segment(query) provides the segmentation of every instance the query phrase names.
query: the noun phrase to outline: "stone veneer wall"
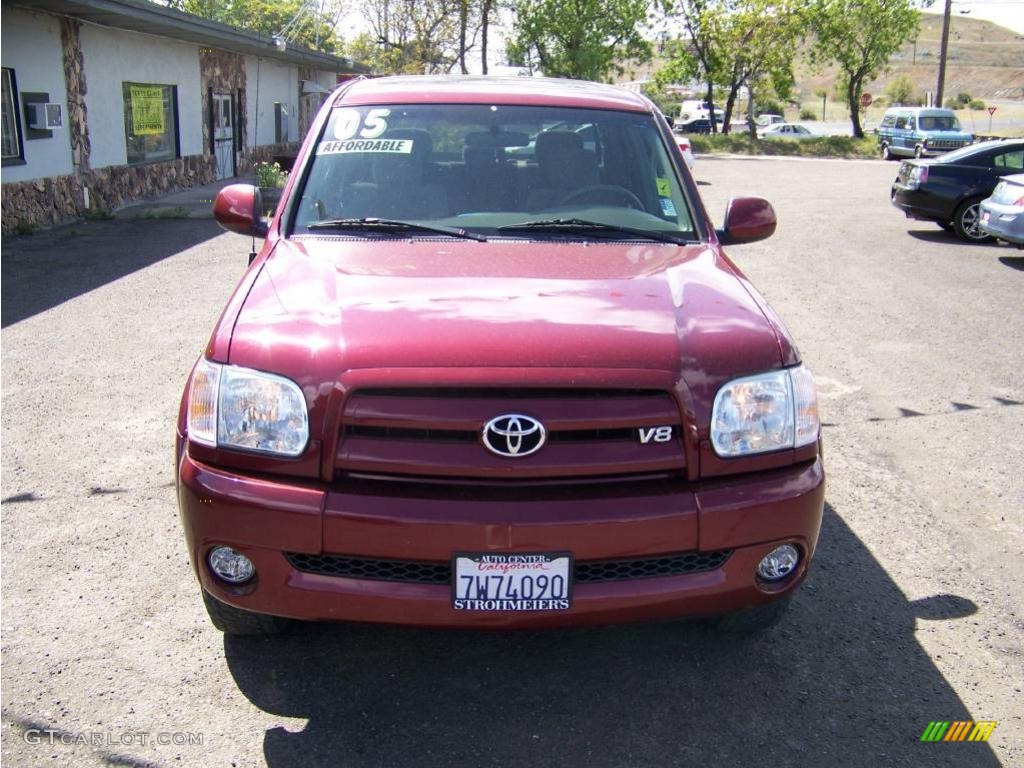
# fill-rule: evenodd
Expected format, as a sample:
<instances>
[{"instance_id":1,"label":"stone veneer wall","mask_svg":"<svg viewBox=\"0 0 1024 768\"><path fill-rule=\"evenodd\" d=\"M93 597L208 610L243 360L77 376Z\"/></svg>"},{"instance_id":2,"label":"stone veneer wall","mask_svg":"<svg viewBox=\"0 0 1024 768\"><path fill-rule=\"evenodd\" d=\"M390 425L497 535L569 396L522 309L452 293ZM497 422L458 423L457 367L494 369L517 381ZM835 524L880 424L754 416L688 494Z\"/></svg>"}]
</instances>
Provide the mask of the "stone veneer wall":
<instances>
[{"instance_id":1,"label":"stone veneer wall","mask_svg":"<svg viewBox=\"0 0 1024 768\"><path fill-rule=\"evenodd\" d=\"M168 161L134 166L113 166L81 172L77 175L69 175L3 184L2 206L2 229L4 233L53 225L91 213L108 213L123 203L201 184L215 181L215 158L210 155L192 155ZM85 209L83 187L88 187L90 207Z\"/></svg>"},{"instance_id":2,"label":"stone veneer wall","mask_svg":"<svg viewBox=\"0 0 1024 768\"><path fill-rule=\"evenodd\" d=\"M204 151L208 151L211 145L208 96L210 87L216 93L230 93L236 98L236 136L240 137L243 145L245 141L245 117L246 113L245 96L247 80L245 62L243 55L216 49L199 48L200 66L200 84L203 101L203 143ZM237 152L241 147L236 147Z\"/></svg>"},{"instance_id":3,"label":"stone veneer wall","mask_svg":"<svg viewBox=\"0 0 1024 768\"><path fill-rule=\"evenodd\" d=\"M2 232L6 234L24 229L30 231L38 227L58 224L69 218L84 215L84 206L81 181L77 175L64 175L26 181L3 183L0 210L2 217Z\"/></svg>"},{"instance_id":4,"label":"stone veneer wall","mask_svg":"<svg viewBox=\"0 0 1024 768\"><path fill-rule=\"evenodd\" d=\"M77 20L67 17L61 17L61 34L64 70L67 98L67 125L74 169L78 172L89 169L91 146L88 128L86 97L87 90L84 69L84 60L80 44L80 34L81 23Z\"/></svg>"}]
</instances>

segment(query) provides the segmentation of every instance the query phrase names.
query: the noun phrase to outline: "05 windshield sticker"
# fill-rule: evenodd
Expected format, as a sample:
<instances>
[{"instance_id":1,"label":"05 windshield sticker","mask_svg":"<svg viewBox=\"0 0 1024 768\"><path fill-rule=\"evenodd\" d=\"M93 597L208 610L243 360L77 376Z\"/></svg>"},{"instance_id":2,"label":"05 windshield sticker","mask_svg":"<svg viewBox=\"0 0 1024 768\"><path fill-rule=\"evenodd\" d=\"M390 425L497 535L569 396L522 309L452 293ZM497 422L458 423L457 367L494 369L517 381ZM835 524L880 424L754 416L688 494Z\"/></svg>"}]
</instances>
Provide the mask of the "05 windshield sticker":
<instances>
[{"instance_id":1,"label":"05 windshield sticker","mask_svg":"<svg viewBox=\"0 0 1024 768\"><path fill-rule=\"evenodd\" d=\"M371 140L358 139L342 141L335 140L320 142L317 149L317 155L356 153L374 153L403 154L407 155L412 153L414 141L410 139L377 139Z\"/></svg>"},{"instance_id":2,"label":"05 windshield sticker","mask_svg":"<svg viewBox=\"0 0 1024 768\"><path fill-rule=\"evenodd\" d=\"M341 109L336 112L334 122L334 138L343 141L354 138L358 136L365 139L376 139L383 135L388 127L387 118L390 114L390 109L377 108L369 110L364 120L359 111L354 109Z\"/></svg>"},{"instance_id":3,"label":"05 windshield sticker","mask_svg":"<svg viewBox=\"0 0 1024 768\"><path fill-rule=\"evenodd\" d=\"M663 197L660 200L660 204L662 211L665 216L673 218L677 216L677 211L671 199Z\"/></svg>"},{"instance_id":4,"label":"05 windshield sticker","mask_svg":"<svg viewBox=\"0 0 1024 768\"><path fill-rule=\"evenodd\" d=\"M671 197L671 186L668 178L656 177L657 193L659 197Z\"/></svg>"}]
</instances>

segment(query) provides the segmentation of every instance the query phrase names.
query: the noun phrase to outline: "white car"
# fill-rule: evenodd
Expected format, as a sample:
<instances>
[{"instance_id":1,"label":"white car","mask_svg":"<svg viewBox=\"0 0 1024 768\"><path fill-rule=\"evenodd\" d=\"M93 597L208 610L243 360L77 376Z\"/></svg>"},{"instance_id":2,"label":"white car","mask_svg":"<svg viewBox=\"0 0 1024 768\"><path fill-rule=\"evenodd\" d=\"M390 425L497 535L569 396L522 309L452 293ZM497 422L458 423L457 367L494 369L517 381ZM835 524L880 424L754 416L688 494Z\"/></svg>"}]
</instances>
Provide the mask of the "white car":
<instances>
[{"instance_id":1,"label":"white car","mask_svg":"<svg viewBox=\"0 0 1024 768\"><path fill-rule=\"evenodd\" d=\"M817 137L814 133L804 126L796 123L777 123L764 130L760 135L762 139L777 140L781 139L802 140L811 139Z\"/></svg>"},{"instance_id":2,"label":"white car","mask_svg":"<svg viewBox=\"0 0 1024 768\"><path fill-rule=\"evenodd\" d=\"M692 172L695 166L694 158L689 137L685 136L685 135L673 134L674 138L682 153L685 162L689 170Z\"/></svg>"}]
</instances>

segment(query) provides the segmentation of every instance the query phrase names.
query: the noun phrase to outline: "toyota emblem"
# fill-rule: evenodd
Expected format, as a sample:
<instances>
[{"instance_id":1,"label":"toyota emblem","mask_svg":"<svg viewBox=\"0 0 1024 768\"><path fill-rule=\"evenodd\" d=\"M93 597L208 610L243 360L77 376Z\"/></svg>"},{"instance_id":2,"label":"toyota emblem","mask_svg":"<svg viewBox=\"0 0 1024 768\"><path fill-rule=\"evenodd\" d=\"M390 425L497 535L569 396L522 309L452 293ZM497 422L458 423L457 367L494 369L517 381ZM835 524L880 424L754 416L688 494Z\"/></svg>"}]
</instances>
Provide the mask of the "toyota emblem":
<instances>
[{"instance_id":1,"label":"toyota emblem","mask_svg":"<svg viewBox=\"0 0 1024 768\"><path fill-rule=\"evenodd\" d=\"M520 414L505 414L492 419L485 424L482 431L483 444L492 452L503 457L521 457L536 453L546 442L546 430L539 420Z\"/></svg>"}]
</instances>

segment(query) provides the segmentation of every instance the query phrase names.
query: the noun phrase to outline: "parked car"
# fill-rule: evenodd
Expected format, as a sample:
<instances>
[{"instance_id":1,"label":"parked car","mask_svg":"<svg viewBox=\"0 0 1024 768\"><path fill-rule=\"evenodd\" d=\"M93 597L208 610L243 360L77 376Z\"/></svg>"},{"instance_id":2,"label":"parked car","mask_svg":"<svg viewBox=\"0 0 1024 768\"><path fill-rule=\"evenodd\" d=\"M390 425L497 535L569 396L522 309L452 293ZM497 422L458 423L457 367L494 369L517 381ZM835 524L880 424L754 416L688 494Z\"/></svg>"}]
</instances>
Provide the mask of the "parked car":
<instances>
[{"instance_id":1,"label":"parked car","mask_svg":"<svg viewBox=\"0 0 1024 768\"><path fill-rule=\"evenodd\" d=\"M990 196L1002 177L1020 173L1024 168L1024 139L1012 139L981 143L950 152L932 160L906 160L901 163L897 176L891 188L891 202L910 218L933 221L962 239L971 242L982 242L990 239L990 235L980 226L980 202Z\"/></svg>"},{"instance_id":2,"label":"parked car","mask_svg":"<svg viewBox=\"0 0 1024 768\"><path fill-rule=\"evenodd\" d=\"M760 138L770 140L804 140L816 138L816 135L803 125L794 123L776 123L767 128L760 134Z\"/></svg>"},{"instance_id":3,"label":"parked car","mask_svg":"<svg viewBox=\"0 0 1024 768\"><path fill-rule=\"evenodd\" d=\"M682 154L685 164L692 173L695 165L690 140L686 137L675 134L673 125L671 120L659 110L658 115L673 134L674 139Z\"/></svg>"},{"instance_id":4,"label":"parked car","mask_svg":"<svg viewBox=\"0 0 1024 768\"><path fill-rule=\"evenodd\" d=\"M754 122L758 129L767 128L777 124L786 123L785 118L781 115L768 113L764 113L755 117Z\"/></svg>"},{"instance_id":5,"label":"parked car","mask_svg":"<svg viewBox=\"0 0 1024 768\"><path fill-rule=\"evenodd\" d=\"M686 165L690 171L694 171L695 163L690 140L684 136L674 135L675 141L681 152Z\"/></svg>"},{"instance_id":6,"label":"parked car","mask_svg":"<svg viewBox=\"0 0 1024 768\"><path fill-rule=\"evenodd\" d=\"M710 134L712 130L710 119L705 118L699 118L676 124L674 130L682 133L695 134ZM719 128L722 126L719 123Z\"/></svg>"},{"instance_id":7,"label":"parked car","mask_svg":"<svg viewBox=\"0 0 1024 768\"><path fill-rule=\"evenodd\" d=\"M899 157L933 157L971 144L975 138L971 133L962 130L954 110L939 108L893 107L886 111L877 129L879 151L883 159L893 160Z\"/></svg>"},{"instance_id":8,"label":"parked car","mask_svg":"<svg viewBox=\"0 0 1024 768\"><path fill-rule=\"evenodd\" d=\"M177 496L188 550L212 623L229 634L270 633L297 619L481 628L554 627L720 614L731 627L762 627L777 620L814 557L825 497L814 381L780 320L722 248L768 238L777 226L773 208L761 198L732 198L720 230L710 222L666 126L646 97L604 85L535 78L432 78L424 76L353 80L341 85L319 110L270 224L258 218L256 188L232 184L218 194L213 215L228 230L266 238L225 307L185 384L176 431ZM534 135L535 158L503 158L503 149L522 146Z\"/></svg>"},{"instance_id":9,"label":"parked car","mask_svg":"<svg viewBox=\"0 0 1024 768\"><path fill-rule=\"evenodd\" d=\"M1024 247L1024 174L1014 174L1003 178L994 189L992 196L982 202L980 207L981 215L980 225L982 230L989 235L1020 247Z\"/></svg>"}]
</instances>

